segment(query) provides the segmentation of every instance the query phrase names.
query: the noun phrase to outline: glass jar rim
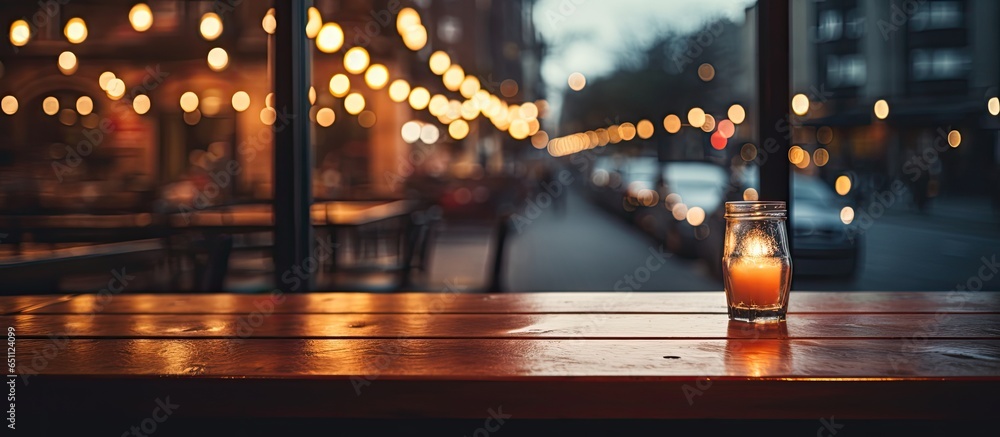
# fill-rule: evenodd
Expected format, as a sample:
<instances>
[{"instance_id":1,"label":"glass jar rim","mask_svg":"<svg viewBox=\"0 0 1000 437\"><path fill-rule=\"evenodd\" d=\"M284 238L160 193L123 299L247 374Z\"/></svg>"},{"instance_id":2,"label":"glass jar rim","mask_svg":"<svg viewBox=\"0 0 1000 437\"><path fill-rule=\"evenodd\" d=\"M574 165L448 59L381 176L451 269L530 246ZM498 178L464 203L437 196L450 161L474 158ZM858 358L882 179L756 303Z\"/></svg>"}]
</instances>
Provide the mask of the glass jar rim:
<instances>
[{"instance_id":1,"label":"glass jar rim","mask_svg":"<svg viewBox=\"0 0 1000 437\"><path fill-rule=\"evenodd\" d=\"M725 218L777 218L782 219L786 218L787 212L787 205L785 201L730 201L725 203Z\"/></svg>"}]
</instances>

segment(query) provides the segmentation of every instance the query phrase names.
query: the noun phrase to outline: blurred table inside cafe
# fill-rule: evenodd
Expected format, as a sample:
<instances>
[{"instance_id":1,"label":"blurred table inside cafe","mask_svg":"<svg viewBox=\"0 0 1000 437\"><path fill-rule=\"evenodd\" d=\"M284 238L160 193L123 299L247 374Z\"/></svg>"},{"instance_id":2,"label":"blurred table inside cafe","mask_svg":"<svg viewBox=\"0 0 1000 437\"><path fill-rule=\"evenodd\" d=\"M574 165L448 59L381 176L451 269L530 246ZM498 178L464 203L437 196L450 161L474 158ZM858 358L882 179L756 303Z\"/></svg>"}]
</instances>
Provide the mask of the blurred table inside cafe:
<instances>
[{"instance_id":1,"label":"blurred table inside cafe","mask_svg":"<svg viewBox=\"0 0 1000 437\"><path fill-rule=\"evenodd\" d=\"M919 419L922 427L949 426L961 429L994 414L1000 383L1000 293L862 292L793 292L787 324L754 325L728 321L723 292L652 293L537 293L509 294L410 293L388 294L338 293L239 295L225 294L177 295L123 294L106 301L95 295L0 297L4 325L17 327L18 374L31 375L24 402L40 417L99 416L109 413L147 415L151 400L166 396L182 406L177 417L368 419L480 419L501 410L512 422L559 419L789 420L813 434L826 421L861 430L873 420ZM54 357L44 351L57 346Z\"/></svg>"}]
</instances>

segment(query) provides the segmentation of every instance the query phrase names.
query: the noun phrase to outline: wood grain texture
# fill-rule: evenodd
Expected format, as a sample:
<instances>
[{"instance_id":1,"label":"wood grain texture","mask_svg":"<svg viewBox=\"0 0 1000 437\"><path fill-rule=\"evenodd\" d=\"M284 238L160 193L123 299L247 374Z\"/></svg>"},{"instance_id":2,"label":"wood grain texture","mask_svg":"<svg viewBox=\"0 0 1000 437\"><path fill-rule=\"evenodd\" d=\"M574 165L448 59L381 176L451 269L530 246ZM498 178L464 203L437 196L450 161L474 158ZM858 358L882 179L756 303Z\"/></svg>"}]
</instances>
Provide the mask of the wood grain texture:
<instances>
[{"instance_id":1,"label":"wood grain texture","mask_svg":"<svg viewBox=\"0 0 1000 437\"><path fill-rule=\"evenodd\" d=\"M265 317L247 314L143 314L133 315L111 314L82 315L77 314L28 314L0 317L0 324L16 327L20 338L45 338L56 333L74 338L353 338L438 338L573 339L596 338L646 339L863 338L961 338L1000 339L1000 314L793 314L781 328L732 322L723 314L272 314Z\"/></svg>"},{"instance_id":2,"label":"wood grain texture","mask_svg":"<svg viewBox=\"0 0 1000 437\"><path fill-rule=\"evenodd\" d=\"M492 314L599 313L635 314L656 313L705 313L726 314L725 294L716 292L588 293L575 292L557 293L470 294L456 293L407 293L385 294L355 293L319 293L274 297L269 295L205 294L122 294L109 300L96 295L81 295L67 302L32 310L37 313L168 314L244 314L269 309L275 313L299 314L310 313L365 313ZM792 292L789 313L1000 313L1000 292Z\"/></svg>"},{"instance_id":3,"label":"wood grain texture","mask_svg":"<svg viewBox=\"0 0 1000 437\"><path fill-rule=\"evenodd\" d=\"M598 380L626 378L705 377L805 379L828 378L924 379L929 378L973 379L1000 382L1000 340L928 340L914 341L879 339L819 340L622 340L414 339L360 339L326 340L261 339L196 340L186 339L77 339L55 340L24 339L17 344L24 357L33 357L36 351L44 357L46 348L56 347L60 351L43 366L22 359L22 366L35 366L41 374L101 376L203 376L226 377L330 377L375 376L386 379L449 380L508 380L569 377Z\"/></svg>"},{"instance_id":4,"label":"wood grain texture","mask_svg":"<svg viewBox=\"0 0 1000 437\"><path fill-rule=\"evenodd\" d=\"M60 302L67 301L73 297L70 295L33 295L31 296L10 296L0 297L0 314L7 315L12 314L31 309L37 309L52 304Z\"/></svg>"}]
</instances>

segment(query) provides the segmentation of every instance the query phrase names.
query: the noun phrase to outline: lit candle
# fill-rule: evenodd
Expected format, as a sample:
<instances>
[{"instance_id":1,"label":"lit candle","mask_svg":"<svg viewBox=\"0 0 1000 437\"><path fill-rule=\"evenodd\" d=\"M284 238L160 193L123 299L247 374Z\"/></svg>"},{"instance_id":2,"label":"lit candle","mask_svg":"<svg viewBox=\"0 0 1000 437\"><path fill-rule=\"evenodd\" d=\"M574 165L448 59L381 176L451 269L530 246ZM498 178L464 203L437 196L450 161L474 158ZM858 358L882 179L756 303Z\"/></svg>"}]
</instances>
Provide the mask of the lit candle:
<instances>
[{"instance_id":1,"label":"lit candle","mask_svg":"<svg viewBox=\"0 0 1000 437\"><path fill-rule=\"evenodd\" d=\"M775 242L765 241L763 237L755 235L749 237L745 243L743 256L738 259L734 259L728 267L727 284L733 303L743 307L772 307L778 305L781 299L782 283L788 273L781 259L769 255L775 252L771 249Z\"/></svg>"}]
</instances>

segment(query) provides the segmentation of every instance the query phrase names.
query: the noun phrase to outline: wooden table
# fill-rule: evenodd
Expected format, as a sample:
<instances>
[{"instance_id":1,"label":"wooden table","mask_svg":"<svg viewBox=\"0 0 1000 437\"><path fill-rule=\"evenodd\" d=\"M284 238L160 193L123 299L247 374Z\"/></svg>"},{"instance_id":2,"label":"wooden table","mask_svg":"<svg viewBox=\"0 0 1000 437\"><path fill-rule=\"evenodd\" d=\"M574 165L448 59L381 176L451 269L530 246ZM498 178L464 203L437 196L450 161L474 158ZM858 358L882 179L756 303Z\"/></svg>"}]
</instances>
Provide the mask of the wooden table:
<instances>
[{"instance_id":1,"label":"wooden table","mask_svg":"<svg viewBox=\"0 0 1000 437\"><path fill-rule=\"evenodd\" d=\"M22 391L29 408L86 415L117 413L147 416L153 399L169 395L187 417L464 418L481 420L496 407L518 419L792 419L817 425L826 417L841 421L876 419L979 420L995 415L1000 383L1000 293L793 292L788 323L764 328L728 321L723 292L672 293L388 294L231 295L118 295L105 302L96 295L0 298L3 323L16 328L20 373L37 373ZM51 357L33 363L29 358L48 350L56 351Z\"/></svg>"}]
</instances>

